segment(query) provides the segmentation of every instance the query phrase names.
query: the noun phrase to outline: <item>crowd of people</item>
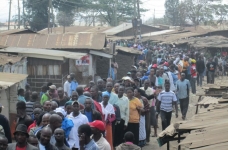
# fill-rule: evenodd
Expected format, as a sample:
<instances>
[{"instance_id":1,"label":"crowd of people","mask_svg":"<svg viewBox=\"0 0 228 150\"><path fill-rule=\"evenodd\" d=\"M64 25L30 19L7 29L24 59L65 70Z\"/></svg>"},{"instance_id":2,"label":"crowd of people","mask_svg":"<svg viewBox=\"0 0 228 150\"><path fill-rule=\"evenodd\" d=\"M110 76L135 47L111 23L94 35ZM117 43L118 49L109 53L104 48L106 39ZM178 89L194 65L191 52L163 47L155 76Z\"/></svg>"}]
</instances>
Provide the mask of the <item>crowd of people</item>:
<instances>
[{"instance_id":1,"label":"crowd of people","mask_svg":"<svg viewBox=\"0 0 228 150\"><path fill-rule=\"evenodd\" d=\"M126 75L118 80L110 74L108 78L89 82L88 86L83 87L78 84L73 73L68 75L63 87L56 87L53 83L48 83L42 87L40 93L33 91L28 83L24 89L18 89L18 101L16 105L17 112L17 116L15 132L13 133L15 142L13 144L8 120L2 115L0 115L0 145L3 150L9 149L10 150L34 150L38 149L43 150L111 150L115 149L120 150L130 149L137 150L145 146L147 142L150 142L150 137L157 137L158 119L159 114L161 119L162 130L165 130L170 124L173 112L178 118L178 107L180 107L182 120L186 119L189 103L190 91L196 95L196 86L202 86L202 82L206 74L209 83L214 83L215 72L218 64L211 59L207 61L203 54L189 51L185 52L176 49L164 50L159 47L153 47L143 51L142 57L140 56L137 64L133 64L131 68L126 68ZM115 61L113 65L118 70L118 66ZM0 111L4 107L0 104ZM150 131L152 126L155 131ZM117 74L117 70L112 73Z\"/></svg>"}]
</instances>

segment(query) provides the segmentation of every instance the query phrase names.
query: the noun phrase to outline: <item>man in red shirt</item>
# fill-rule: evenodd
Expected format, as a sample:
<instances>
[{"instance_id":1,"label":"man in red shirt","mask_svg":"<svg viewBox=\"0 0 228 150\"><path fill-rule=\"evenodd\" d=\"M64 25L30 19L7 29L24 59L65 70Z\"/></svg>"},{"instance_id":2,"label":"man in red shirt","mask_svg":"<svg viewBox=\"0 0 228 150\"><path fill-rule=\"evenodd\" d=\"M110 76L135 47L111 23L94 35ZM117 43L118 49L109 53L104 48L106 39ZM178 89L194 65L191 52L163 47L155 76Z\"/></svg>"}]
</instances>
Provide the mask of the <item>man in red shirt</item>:
<instances>
[{"instance_id":1,"label":"man in red shirt","mask_svg":"<svg viewBox=\"0 0 228 150\"><path fill-rule=\"evenodd\" d=\"M27 127L23 124L19 124L17 127L15 132L14 133L15 139L17 142L18 143L13 143L8 145L8 150L37 150L39 149L33 146L28 143L27 144L27 139L29 136L27 132Z\"/></svg>"}]
</instances>

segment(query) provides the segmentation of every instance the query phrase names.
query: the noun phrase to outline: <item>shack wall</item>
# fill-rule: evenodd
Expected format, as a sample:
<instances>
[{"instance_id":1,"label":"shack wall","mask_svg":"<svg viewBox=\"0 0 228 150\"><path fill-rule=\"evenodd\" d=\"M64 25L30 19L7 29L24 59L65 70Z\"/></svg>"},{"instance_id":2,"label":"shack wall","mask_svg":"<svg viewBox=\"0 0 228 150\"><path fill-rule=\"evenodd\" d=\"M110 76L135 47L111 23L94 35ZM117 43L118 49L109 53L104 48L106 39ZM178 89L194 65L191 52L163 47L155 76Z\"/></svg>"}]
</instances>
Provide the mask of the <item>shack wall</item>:
<instances>
[{"instance_id":1,"label":"shack wall","mask_svg":"<svg viewBox=\"0 0 228 150\"><path fill-rule=\"evenodd\" d=\"M57 60L51 60L35 58L28 58L28 64L27 71L29 76L28 76L27 80L28 82L31 86L33 91L35 91L39 92L41 87L42 86L47 83L50 82L51 82L58 87L62 87L66 77L69 73L69 62L67 59L63 61Z\"/></svg>"}]
</instances>

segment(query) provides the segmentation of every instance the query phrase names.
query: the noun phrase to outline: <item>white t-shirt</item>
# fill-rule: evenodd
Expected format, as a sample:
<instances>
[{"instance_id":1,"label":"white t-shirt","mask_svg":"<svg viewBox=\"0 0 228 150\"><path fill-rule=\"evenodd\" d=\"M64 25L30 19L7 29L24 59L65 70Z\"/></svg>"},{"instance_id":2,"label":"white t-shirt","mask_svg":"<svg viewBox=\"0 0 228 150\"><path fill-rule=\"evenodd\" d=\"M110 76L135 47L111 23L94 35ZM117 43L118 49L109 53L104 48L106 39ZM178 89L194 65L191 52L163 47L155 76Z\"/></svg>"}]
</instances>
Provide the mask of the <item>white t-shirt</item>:
<instances>
[{"instance_id":1,"label":"white t-shirt","mask_svg":"<svg viewBox=\"0 0 228 150\"><path fill-rule=\"evenodd\" d=\"M71 83L67 81L64 83L64 93L65 91L68 95L69 98L71 95L71 91L72 93L70 86L71 88Z\"/></svg>"},{"instance_id":2,"label":"white t-shirt","mask_svg":"<svg viewBox=\"0 0 228 150\"><path fill-rule=\"evenodd\" d=\"M98 146L99 150L111 150L111 146L110 145L107 141L102 135L101 137L96 143Z\"/></svg>"},{"instance_id":3,"label":"white t-shirt","mask_svg":"<svg viewBox=\"0 0 228 150\"><path fill-rule=\"evenodd\" d=\"M175 93L171 91L167 92L166 91L162 91L161 94L160 92L157 98L160 102L161 100L160 110L162 110L166 112L171 112L173 110L172 103L176 101L177 101L177 99Z\"/></svg>"}]
</instances>

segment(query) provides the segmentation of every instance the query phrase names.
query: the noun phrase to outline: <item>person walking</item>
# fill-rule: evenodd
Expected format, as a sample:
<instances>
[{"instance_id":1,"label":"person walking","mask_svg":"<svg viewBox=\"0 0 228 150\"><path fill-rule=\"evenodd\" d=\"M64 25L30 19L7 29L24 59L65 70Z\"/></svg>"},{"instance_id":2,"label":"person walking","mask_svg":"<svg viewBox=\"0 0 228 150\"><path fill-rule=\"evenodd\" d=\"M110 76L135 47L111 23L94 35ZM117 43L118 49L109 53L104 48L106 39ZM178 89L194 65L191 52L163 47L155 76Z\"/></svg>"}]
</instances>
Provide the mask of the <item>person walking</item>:
<instances>
[{"instance_id":1,"label":"person walking","mask_svg":"<svg viewBox=\"0 0 228 150\"><path fill-rule=\"evenodd\" d=\"M177 81L176 88L177 86L177 96L179 99L180 103L180 107L182 115L182 119L185 120L188 109L189 101L189 91L191 88L191 86L189 80L185 79L185 74L183 73L181 73L181 79Z\"/></svg>"},{"instance_id":2,"label":"person walking","mask_svg":"<svg viewBox=\"0 0 228 150\"><path fill-rule=\"evenodd\" d=\"M157 111L159 112L160 110L160 114L162 123L162 130L165 130L170 124L171 119L172 115L173 105L175 105L176 113L176 118L178 118L178 114L177 99L175 93L170 90L170 84L169 80L166 80L165 83L165 90L160 93L159 94L157 98L158 100Z\"/></svg>"},{"instance_id":3,"label":"person walking","mask_svg":"<svg viewBox=\"0 0 228 150\"><path fill-rule=\"evenodd\" d=\"M199 56L199 58L196 63L197 78L197 85L201 87L202 87L202 83L204 75L205 68L205 64L204 60L202 56Z\"/></svg>"},{"instance_id":4,"label":"person walking","mask_svg":"<svg viewBox=\"0 0 228 150\"><path fill-rule=\"evenodd\" d=\"M192 89L192 93L195 94L196 94L196 82L197 74L196 65L196 61L197 60L193 59L191 61L191 81L190 79Z\"/></svg>"},{"instance_id":5,"label":"person walking","mask_svg":"<svg viewBox=\"0 0 228 150\"><path fill-rule=\"evenodd\" d=\"M206 66L207 67L208 75L208 79L210 80L208 80L210 84L214 84L215 71L216 71L217 66L215 62L211 59L210 58Z\"/></svg>"}]
</instances>

